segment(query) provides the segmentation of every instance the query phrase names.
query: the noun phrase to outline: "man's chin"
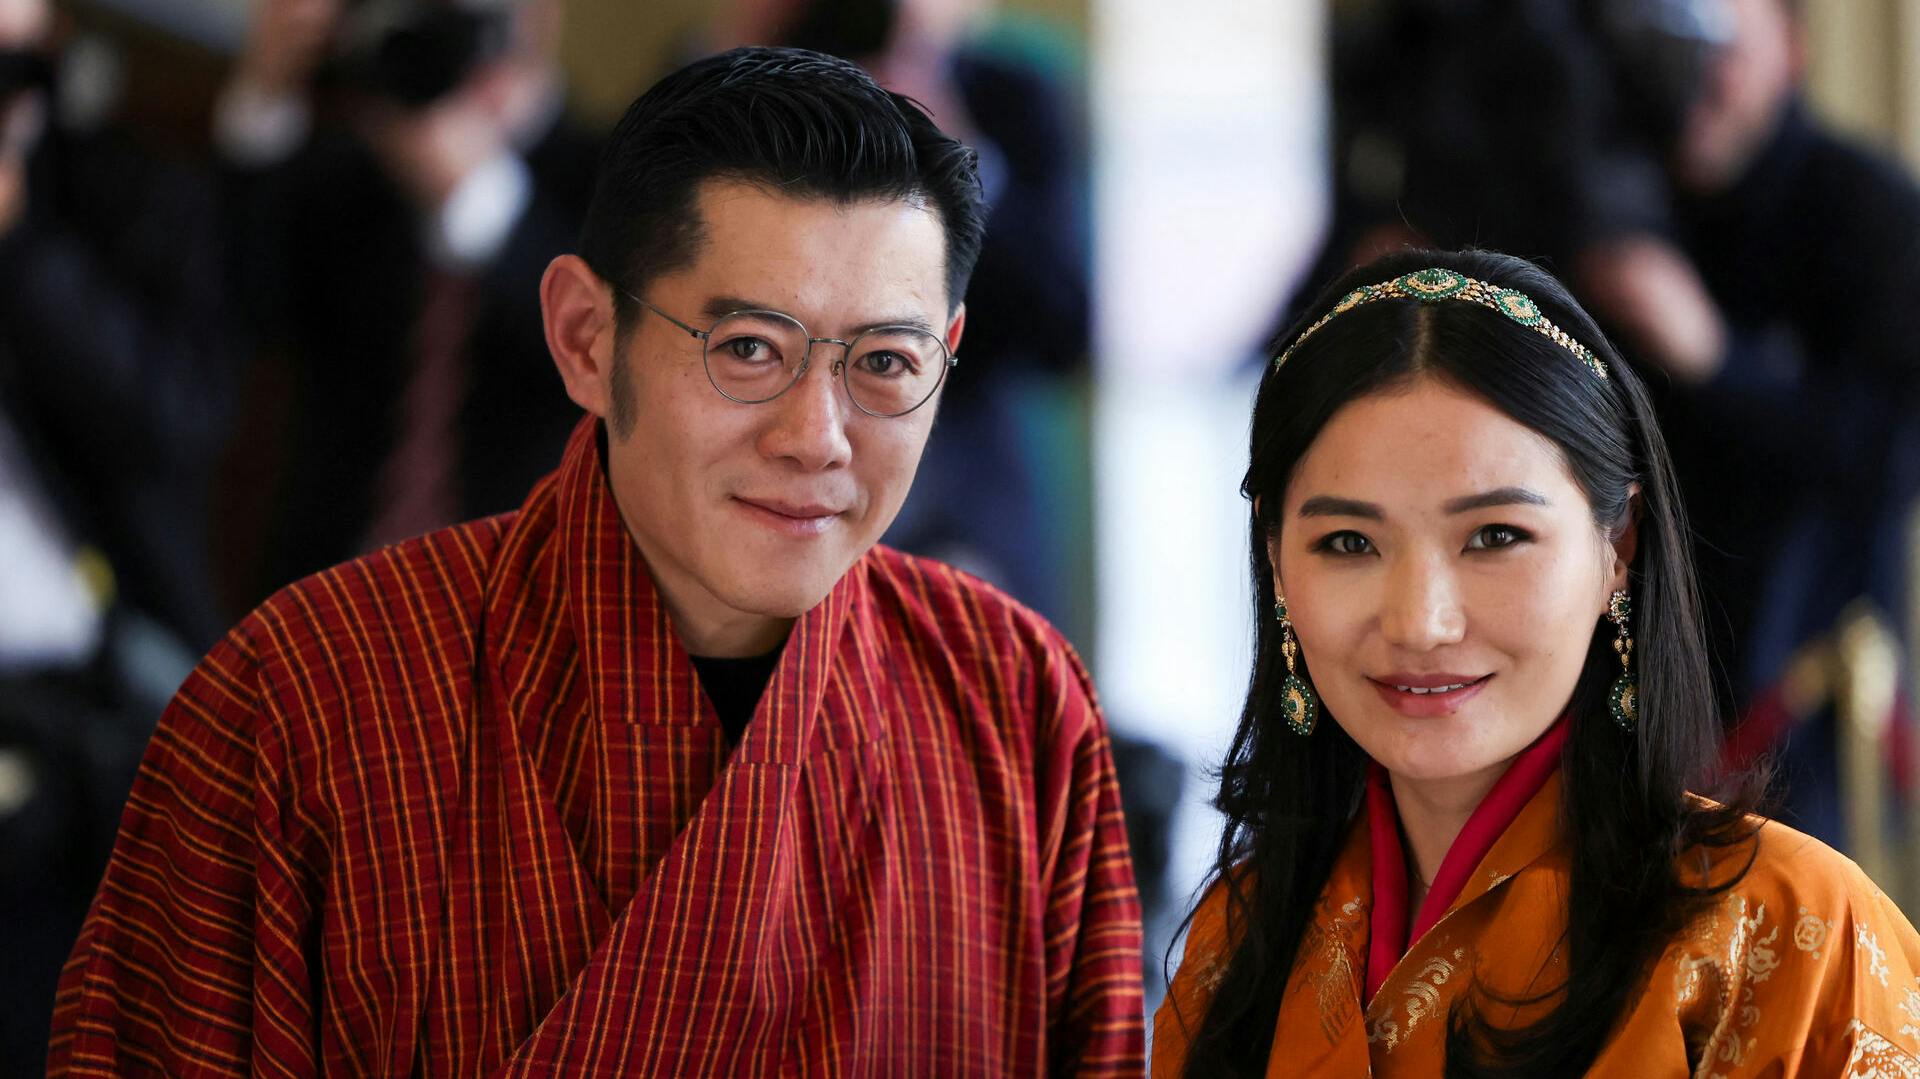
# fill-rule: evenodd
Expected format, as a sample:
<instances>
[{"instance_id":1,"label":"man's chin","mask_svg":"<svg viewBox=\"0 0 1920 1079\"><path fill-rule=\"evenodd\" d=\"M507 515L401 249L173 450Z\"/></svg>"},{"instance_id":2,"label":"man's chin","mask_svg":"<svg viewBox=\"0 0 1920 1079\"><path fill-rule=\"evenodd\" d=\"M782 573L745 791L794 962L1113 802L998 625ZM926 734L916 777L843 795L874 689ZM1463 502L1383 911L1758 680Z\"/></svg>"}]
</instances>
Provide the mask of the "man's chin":
<instances>
[{"instance_id":1,"label":"man's chin","mask_svg":"<svg viewBox=\"0 0 1920 1079\"><path fill-rule=\"evenodd\" d=\"M808 573L804 581L789 579L765 582L744 588L731 598L734 608L768 618L798 619L819 605L831 592L846 572L842 570L829 576L822 573Z\"/></svg>"}]
</instances>

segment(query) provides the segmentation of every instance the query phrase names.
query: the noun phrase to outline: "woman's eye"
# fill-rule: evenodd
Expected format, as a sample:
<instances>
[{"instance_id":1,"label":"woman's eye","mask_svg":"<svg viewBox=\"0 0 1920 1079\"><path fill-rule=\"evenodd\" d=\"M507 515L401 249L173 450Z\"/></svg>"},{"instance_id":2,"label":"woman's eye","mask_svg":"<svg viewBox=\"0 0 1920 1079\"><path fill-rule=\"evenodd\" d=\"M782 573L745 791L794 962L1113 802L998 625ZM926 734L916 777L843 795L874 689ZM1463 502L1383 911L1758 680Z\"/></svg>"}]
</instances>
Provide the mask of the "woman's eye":
<instances>
[{"instance_id":1,"label":"woman's eye","mask_svg":"<svg viewBox=\"0 0 1920 1079\"><path fill-rule=\"evenodd\" d=\"M1503 525L1488 525L1477 530L1469 540L1467 546L1469 550L1482 550L1497 549L1512 546L1531 538L1530 534L1520 529Z\"/></svg>"},{"instance_id":2,"label":"woman's eye","mask_svg":"<svg viewBox=\"0 0 1920 1079\"><path fill-rule=\"evenodd\" d=\"M1340 531L1328 535L1319 541L1317 545L1318 549L1336 555L1361 555L1369 553L1373 550L1371 541L1361 534L1353 531Z\"/></svg>"}]
</instances>

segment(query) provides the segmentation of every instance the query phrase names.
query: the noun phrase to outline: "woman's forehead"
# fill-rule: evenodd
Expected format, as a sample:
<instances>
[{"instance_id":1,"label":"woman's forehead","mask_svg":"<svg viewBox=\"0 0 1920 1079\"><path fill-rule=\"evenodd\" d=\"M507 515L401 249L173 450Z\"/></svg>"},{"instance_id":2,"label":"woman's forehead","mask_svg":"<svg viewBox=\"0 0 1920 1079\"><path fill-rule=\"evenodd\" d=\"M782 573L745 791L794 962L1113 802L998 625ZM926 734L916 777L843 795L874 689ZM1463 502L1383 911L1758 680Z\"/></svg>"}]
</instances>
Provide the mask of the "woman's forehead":
<instances>
[{"instance_id":1,"label":"woman's forehead","mask_svg":"<svg viewBox=\"0 0 1920 1079\"><path fill-rule=\"evenodd\" d=\"M1354 499L1411 510L1437 508L1464 497L1510 486L1534 491L1556 504L1578 497L1581 510L1587 508L1559 449L1550 439L1506 415L1483 398L1436 379L1424 378L1355 399L1340 408L1325 424L1296 467L1286 496L1289 513L1314 496Z\"/></svg>"}]
</instances>

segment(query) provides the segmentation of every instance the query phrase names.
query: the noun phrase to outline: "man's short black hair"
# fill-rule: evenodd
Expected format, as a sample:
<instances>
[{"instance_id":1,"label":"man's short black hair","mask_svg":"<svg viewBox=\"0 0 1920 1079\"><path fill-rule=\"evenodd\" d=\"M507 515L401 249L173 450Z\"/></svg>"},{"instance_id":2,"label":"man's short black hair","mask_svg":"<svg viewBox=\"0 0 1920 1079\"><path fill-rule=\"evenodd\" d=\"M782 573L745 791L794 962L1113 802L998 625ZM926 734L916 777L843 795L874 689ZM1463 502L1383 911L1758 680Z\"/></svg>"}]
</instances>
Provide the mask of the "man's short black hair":
<instances>
[{"instance_id":1,"label":"man's short black hair","mask_svg":"<svg viewBox=\"0 0 1920 1079\"><path fill-rule=\"evenodd\" d=\"M692 263L702 238L695 196L701 182L716 179L753 183L783 195L848 202L866 198L922 200L937 213L945 232L946 280L950 309L959 305L980 250L986 214L974 152L939 130L917 103L881 88L861 68L832 56L789 48L740 48L697 61L662 79L630 106L606 146L579 247L583 259L616 289L617 323L630 325L634 306L619 290L641 294L653 279Z\"/></svg>"}]
</instances>

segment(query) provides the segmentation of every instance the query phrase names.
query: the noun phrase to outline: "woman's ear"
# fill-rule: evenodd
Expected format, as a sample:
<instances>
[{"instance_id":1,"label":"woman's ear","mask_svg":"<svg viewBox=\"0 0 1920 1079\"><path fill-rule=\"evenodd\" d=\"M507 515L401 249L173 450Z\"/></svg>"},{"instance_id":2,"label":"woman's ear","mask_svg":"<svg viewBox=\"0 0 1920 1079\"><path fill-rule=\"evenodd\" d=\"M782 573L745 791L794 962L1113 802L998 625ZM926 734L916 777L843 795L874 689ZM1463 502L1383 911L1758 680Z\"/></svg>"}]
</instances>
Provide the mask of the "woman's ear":
<instances>
[{"instance_id":1,"label":"woman's ear","mask_svg":"<svg viewBox=\"0 0 1920 1079\"><path fill-rule=\"evenodd\" d=\"M1641 487L1636 483L1630 490L1625 522L1611 539L1610 545L1613 557L1609 575L1609 591L1627 589L1630 573L1630 568L1637 553L1638 531L1643 512L1643 501Z\"/></svg>"},{"instance_id":2,"label":"woman's ear","mask_svg":"<svg viewBox=\"0 0 1920 1079\"><path fill-rule=\"evenodd\" d=\"M1276 596L1284 596L1284 588L1280 574L1280 531L1277 527L1269 525L1266 529L1266 552L1268 557L1272 585ZM1260 496L1253 498L1253 514L1255 522L1262 522Z\"/></svg>"}]
</instances>

